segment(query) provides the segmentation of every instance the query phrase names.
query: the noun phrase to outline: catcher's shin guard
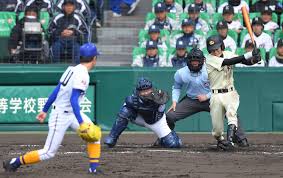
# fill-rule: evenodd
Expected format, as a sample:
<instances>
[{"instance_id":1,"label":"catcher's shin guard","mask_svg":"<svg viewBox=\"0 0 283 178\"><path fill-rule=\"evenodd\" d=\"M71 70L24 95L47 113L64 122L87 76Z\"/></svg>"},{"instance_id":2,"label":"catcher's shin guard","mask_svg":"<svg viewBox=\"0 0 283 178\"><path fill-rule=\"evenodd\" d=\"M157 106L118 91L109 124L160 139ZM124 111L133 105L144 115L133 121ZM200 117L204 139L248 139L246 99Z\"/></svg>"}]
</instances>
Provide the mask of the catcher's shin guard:
<instances>
[{"instance_id":1,"label":"catcher's shin guard","mask_svg":"<svg viewBox=\"0 0 283 178\"><path fill-rule=\"evenodd\" d=\"M233 142L234 139L235 141L235 134L237 129L236 125L232 124L230 124L229 126L228 124L227 133L227 141L231 143L233 144L231 145L235 144Z\"/></svg>"},{"instance_id":2,"label":"catcher's shin guard","mask_svg":"<svg viewBox=\"0 0 283 178\"><path fill-rule=\"evenodd\" d=\"M162 138L161 139L161 146L165 147L166 148L180 148L182 146L182 142L178 135L177 135L175 131L171 131L168 135Z\"/></svg>"},{"instance_id":3,"label":"catcher's shin guard","mask_svg":"<svg viewBox=\"0 0 283 178\"><path fill-rule=\"evenodd\" d=\"M124 118L122 118L118 116L114 124L113 125L109 135L104 139L104 144L108 145L109 148L111 148L115 146L118 139L120 135L126 128L128 124L128 120Z\"/></svg>"}]
</instances>

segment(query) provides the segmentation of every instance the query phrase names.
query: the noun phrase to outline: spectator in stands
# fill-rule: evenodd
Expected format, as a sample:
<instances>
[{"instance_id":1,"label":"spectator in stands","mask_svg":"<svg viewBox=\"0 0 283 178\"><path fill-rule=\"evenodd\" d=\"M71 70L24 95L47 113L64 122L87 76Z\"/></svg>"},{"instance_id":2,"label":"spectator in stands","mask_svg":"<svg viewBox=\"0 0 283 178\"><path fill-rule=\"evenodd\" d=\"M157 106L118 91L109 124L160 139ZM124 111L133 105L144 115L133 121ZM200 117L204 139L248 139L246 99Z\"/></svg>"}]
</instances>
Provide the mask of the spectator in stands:
<instances>
[{"instance_id":1,"label":"spectator in stands","mask_svg":"<svg viewBox=\"0 0 283 178\"><path fill-rule=\"evenodd\" d=\"M34 6L37 7L39 11L47 11L51 16L52 14L52 4L50 0L27 0L25 4L25 8L26 7Z\"/></svg>"},{"instance_id":2,"label":"spectator in stands","mask_svg":"<svg viewBox=\"0 0 283 178\"><path fill-rule=\"evenodd\" d=\"M174 1L176 0L164 0L164 2L166 6L166 10L168 13L172 13L176 14L176 15L178 18L180 14L183 13L183 7L179 4ZM154 13L154 9L153 7L153 11Z\"/></svg>"},{"instance_id":3,"label":"spectator in stands","mask_svg":"<svg viewBox=\"0 0 283 178\"><path fill-rule=\"evenodd\" d=\"M276 14L281 14L282 12L282 3L277 0L259 0L253 4L250 8L250 11L253 12L262 12L265 8L267 6L274 12L278 13Z\"/></svg>"},{"instance_id":4,"label":"spectator in stands","mask_svg":"<svg viewBox=\"0 0 283 178\"><path fill-rule=\"evenodd\" d=\"M91 11L92 17L96 17L96 27L100 28L102 26L103 16L103 10L104 0L90 0L89 2L89 6Z\"/></svg>"},{"instance_id":5,"label":"spectator in stands","mask_svg":"<svg viewBox=\"0 0 283 178\"><path fill-rule=\"evenodd\" d=\"M242 13L241 8L245 5L248 11L249 11L249 7L247 3L243 0L228 0L228 2L225 2L219 6L218 11L218 13L222 13L223 12L223 8L228 5L231 5L234 9L234 13L241 13L241 11Z\"/></svg>"},{"instance_id":6,"label":"spectator in stands","mask_svg":"<svg viewBox=\"0 0 283 178\"><path fill-rule=\"evenodd\" d=\"M133 63L132 66L135 67L165 67L167 66L167 62L165 53L159 54L158 53L158 45L156 41L151 41L150 39L146 44L146 54L144 55L140 55L135 58L137 59L133 59Z\"/></svg>"},{"instance_id":7,"label":"spectator in stands","mask_svg":"<svg viewBox=\"0 0 283 178\"><path fill-rule=\"evenodd\" d=\"M272 57L269 61L269 67L283 67L283 39L279 39L277 43L277 51L276 55Z\"/></svg>"},{"instance_id":8,"label":"spectator in stands","mask_svg":"<svg viewBox=\"0 0 283 178\"><path fill-rule=\"evenodd\" d=\"M160 36L160 31L159 27L155 25L151 25L148 31L149 36L150 38L149 40L157 42L158 48L163 50L163 52L166 52L167 51L166 38L162 39ZM140 47L145 48L148 40L146 41L144 41L140 46Z\"/></svg>"},{"instance_id":9,"label":"spectator in stands","mask_svg":"<svg viewBox=\"0 0 283 178\"><path fill-rule=\"evenodd\" d=\"M207 22L200 18L199 19L200 11L200 7L195 4L190 4L188 8L188 12L189 18L193 20L195 23L195 28L196 30L200 30L204 32L205 33L207 33L209 31L209 27L207 23Z\"/></svg>"},{"instance_id":10,"label":"spectator in stands","mask_svg":"<svg viewBox=\"0 0 283 178\"><path fill-rule=\"evenodd\" d=\"M182 29L183 33L181 34L179 34L170 39L170 46L176 46L176 42L179 40L183 41L185 43L186 47L192 48L194 47L198 47L201 49L205 47L205 43L203 37L194 33L195 29L195 21L194 21L191 19L190 19L187 18L182 21Z\"/></svg>"},{"instance_id":11,"label":"spectator in stands","mask_svg":"<svg viewBox=\"0 0 283 178\"><path fill-rule=\"evenodd\" d=\"M268 30L273 32L280 27L279 26L277 23L278 22L273 22L272 19L272 11L267 5L262 12L261 10L261 17L263 21L264 25L264 30Z\"/></svg>"},{"instance_id":12,"label":"spectator in stands","mask_svg":"<svg viewBox=\"0 0 283 178\"><path fill-rule=\"evenodd\" d=\"M118 17L122 16L121 13L121 9L120 7L122 3L123 3L130 7L129 11L126 13L129 15L133 13L137 6L140 1L141 0L110 0L110 6L113 13L113 17Z\"/></svg>"},{"instance_id":13,"label":"spectator in stands","mask_svg":"<svg viewBox=\"0 0 283 178\"><path fill-rule=\"evenodd\" d=\"M226 20L228 27L228 29L236 31L238 33L240 33L243 28L242 24L241 24L240 20L233 20L235 13L234 15L234 10L233 6L229 5L226 5L223 9L222 15L224 20L225 22Z\"/></svg>"},{"instance_id":14,"label":"spectator in stands","mask_svg":"<svg viewBox=\"0 0 283 178\"><path fill-rule=\"evenodd\" d=\"M91 14L88 4L87 5L86 1L82 0L73 0L73 2L75 6L75 11L76 13L81 15L82 16L90 17L91 15ZM64 9L63 6L65 2L65 0L58 0L57 3L57 7L56 7L59 12L64 13Z\"/></svg>"},{"instance_id":15,"label":"spectator in stands","mask_svg":"<svg viewBox=\"0 0 283 178\"><path fill-rule=\"evenodd\" d=\"M19 13L17 12L23 11L24 3L20 0L1 0L0 3L0 11L16 12Z\"/></svg>"},{"instance_id":16,"label":"spectator in stands","mask_svg":"<svg viewBox=\"0 0 283 178\"><path fill-rule=\"evenodd\" d=\"M225 49L230 48L230 49L234 54L235 52L237 47L236 43L233 38L228 35L228 26L226 22L225 21L221 21L217 23L216 28L220 36L223 40L225 47Z\"/></svg>"},{"instance_id":17,"label":"spectator in stands","mask_svg":"<svg viewBox=\"0 0 283 178\"><path fill-rule=\"evenodd\" d=\"M200 8L200 13L209 13L207 14L211 15L216 12L215 11L215 10L212 4L207 2L205 2L207 3L203 2L203 0L195 0L194 2L197 7L198 5L199 10ZM188 12L188 7L189 9L190 4L187 4L184 10L186 12Z\"/></svg>"},{"instance_id":18,"label":"spectator in stands","mask_svg":"<svg viewBox=\"0 0 283 178\"><path fill-rule=\"evenodd\" d=\"M75 13L74 14L75 8L75 1L73 0L64 0L63 6L62 6L64 13L61 13L57 15L51 23L49 28L49 32L51 35L52 44L53 62L60 62L60 59L73 59L75 63L79 63L79 51L81 39L82 34L86 34L86 28L81 21L80 17ZM64 54L68 56L63 56Z\"/></svg>"},{"instance_id":19,"label":"spectator in stands","mask_svg":"<svg viewBox=\"0 0 283 178\"><path fill-rule=\"evenodd\" d=\"M238 67L264 67L265 65L265 63L262 57L261 60L261 61L256 64L252 65L247 65L239 63L234 66ZM250 52L252 52L254 49L254 45L251 39L247 40L245 43L245 48L244 46L245 52L245 53Z\"/></svg>"},{"instance_id":20,"label":"spectator in stands","mask_svg":"<svg viewBox=\"0 0 283 178\"><path fill-rule=\"evenodd\" d=\"M265 49L268 53L269 51L273 46L273 43L271 38L267 33L263 32L264 27L262 19L259 17L255 17L252 21L252 31L253 29L254 37L255 41L258 48L265 48ZM248 34L246 34L242 43L242 47L243 49L246 42L246 41L250 39L250 35Z\"/></svg>"},{"instance_id":21,"label":"spectator in stands","mask_svg":"<svg viewBox=\"0 0 283 178\"><path fill-rule=\"evenodd\" d=\"M18 62L20 61L22 62L35 63L40 61L43 55L48 56L49 49L48 48L48 44L46 41L42 41L42 27L40 27L39 32L40 37L34 33L34 35L25 36L25 39L24 36L24 29L28 27L25 26L26 22L34 23L34 22L39 24L39 27L40 23L38 17L38 10L35 6L30 6L25 9L25 16L20 20L17 23L13 28L11 32L11 38L10 36L8 47L12 57L13 57L14 62ZM36 51L31 49L35 49L36 48L40 49L43 48L41 51L36 50ZM35 28L32 32L36 32Z\"/></svg>"},{"instance_id":22,"label":"spectator in stands","mask_svg":"<svg viewBox=\"0 0 283 178\"><path fill-rule=\"evenodd\" d=\"M174 29L176 29L176 22L172 19L168 17L167 16L166 5L164 3L158 2L160 3L155 4L154 10L156 17L156 18L147 22L145 26L145 30L148 30L150 26L154 24L155 25L161 30L164 29L166 29L170 31Z\"/></svg>"},{"instance_id":23,"label":"spectator in stands","mask_svg":"<svg viewBox=\"0 0 283 178\"><path fill-rule=\"evenodd\" d=\"M169 56L169 60L170 60L168 65L171 66L178 68L181 68L186 66L187 64L187 53L186 46L185 42L180 39L178 41L177 39L176 46L176 51L175 55L171 55Z\"/></svg>"}]
</instances>

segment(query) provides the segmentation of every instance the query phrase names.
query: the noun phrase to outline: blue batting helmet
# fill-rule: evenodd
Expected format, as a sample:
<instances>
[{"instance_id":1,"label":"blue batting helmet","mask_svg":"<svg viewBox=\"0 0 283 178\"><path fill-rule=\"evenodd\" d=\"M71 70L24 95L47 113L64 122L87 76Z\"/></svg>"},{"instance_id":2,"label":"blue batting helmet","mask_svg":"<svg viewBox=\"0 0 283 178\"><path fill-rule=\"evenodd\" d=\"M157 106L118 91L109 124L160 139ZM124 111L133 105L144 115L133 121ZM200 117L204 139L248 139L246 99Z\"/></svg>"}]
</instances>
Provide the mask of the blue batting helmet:
<instances>
[{"instance_id":1,"label":"blue batting helmet","mask_svg":"<svg viewBox=\"0 0 283 178\"><path fill-rule=\"evenodd\" d=\"M139 91L148 89L152 88L152 82L151 81L147 79L142 77L142 78L139 79L138 82L136 86L136 90Z\"/></svg>"},{"instance_id":2,"label":"blue batting helmet","mask_svg":"<svg viewBox=\"0 0 283 178\"><path fill-rule=\"evenodd\" d=\"M97 48L95 45L96 44L90 43L86 43L80 47L80 56L86 58L91 58L99 55L99 51L98 53Z\"/></svg>"}]
</instances>

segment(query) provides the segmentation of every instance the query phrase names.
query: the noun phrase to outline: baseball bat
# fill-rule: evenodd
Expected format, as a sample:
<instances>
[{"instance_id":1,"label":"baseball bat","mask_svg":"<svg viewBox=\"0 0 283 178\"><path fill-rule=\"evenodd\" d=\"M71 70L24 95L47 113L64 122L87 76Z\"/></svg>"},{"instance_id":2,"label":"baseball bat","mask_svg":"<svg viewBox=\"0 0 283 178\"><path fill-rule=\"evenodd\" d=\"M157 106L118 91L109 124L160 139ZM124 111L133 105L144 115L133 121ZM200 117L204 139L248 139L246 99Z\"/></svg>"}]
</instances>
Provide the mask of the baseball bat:
<instances>
[{"instance_id":1,"label":"baseball bat","mask_svg":"<svg viewBox=\"0 0 283 178\"><path fill-rule=\"evenodd\" d=\"M246 6L244 5L241 9L242 11L243 19L249 34L253 44L255 44L254 39L252 28L250 22L250 20L248 12Z\"/></svg>"}]
</instances>

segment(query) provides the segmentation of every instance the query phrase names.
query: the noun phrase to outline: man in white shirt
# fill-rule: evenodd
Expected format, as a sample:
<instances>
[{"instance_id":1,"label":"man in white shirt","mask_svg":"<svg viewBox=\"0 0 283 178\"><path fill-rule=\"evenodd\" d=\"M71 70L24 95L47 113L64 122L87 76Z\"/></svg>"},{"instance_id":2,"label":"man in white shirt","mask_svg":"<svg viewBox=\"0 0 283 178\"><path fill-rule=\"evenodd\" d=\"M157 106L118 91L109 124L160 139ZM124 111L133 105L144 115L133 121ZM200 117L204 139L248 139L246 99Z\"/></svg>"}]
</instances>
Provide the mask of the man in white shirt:
<instances>
[{"instance_id":1,"label":"man in white shirt","mask_svg":"<svg viewBox=\"0 0 283 178\"><path fill-rule=\"evenodd\" d=\"M216 28L224 43L226 49L229 48L234 54L235 52L237 47L236 43L233 38L228 35L228 26L226 22L225 21L221 21L217 23Z\"/></svg>"},{"instance_id":2,"label":"man in white shirt","mask_svg":"<svg viewBox=\"0 0 283 178\"><path fill-rule=\"evenodd\" d=\"M273 32L280 27L279 26L277 23L277 22L272 21L272 10L267 6L265 6L264 11L261 12L261 17L263 21L264 25L264 30L268 30Z\"/></svg>"},{"instance_id":3,"label":"man in white shirt","mask_svg":"<svg viewBox=\"0 0 283 178\"><path fill-rule=\"evenodd\" d=\"M220 5L218 9L218 13L220 13L224 10L223 9L226 5L230 5L233 6L235 14L236 13L241 13L241 9L243 6L247 6L246 7L249 12L249 5L243 0L228 0L228 2L226 2Z\"/></svg>"},{"instance_id":4,"label":"man in white shirt","mask_svg":"<svg viewBox=\"0 0 283 178\"><path fill-rule=\"evenodd\" d=\"M254 39L256 43L257 48L265 48L265 49L268 53L269 51L273 46L273 43L271 38L267 33L263 32L264 27L262 19L259 17L255 17L252 21L252 27L254 38ZM241 48L242 47L243 49L246 42L246 41L250 39L250 35L248 34L247 33L242 42Z\"/></svg>"},{"instance_id":5,"label":"man in white shirt","mask_svg":"<svg viewBox=\"0 0 283 178\"><path fill-rule=\"evenodd\" d=\"M224 7L223 10L222 14L223 18L227 23L229 29L232 30L237 31L235 32L240 33L243 28L242 24L241 24L240 20L233 20L234 16L235 15L233 6L229 5L228 5Z\"/></svg>"},{"instance_id":6,"label":"man in white shirt","mask_svg":"<svg viewBox=\"0 0 283 178\"><path fill-rule=\"evenodd\" d=\"M283 67L283 39L279 39L278 43L277 44L277 51L276 55L272 57L269 61L269 65L267 66L272 67Z\"/></svg>"}]
</instances>

